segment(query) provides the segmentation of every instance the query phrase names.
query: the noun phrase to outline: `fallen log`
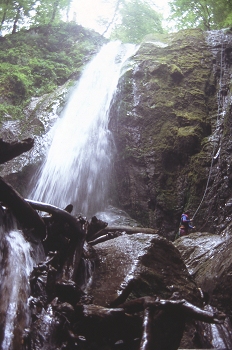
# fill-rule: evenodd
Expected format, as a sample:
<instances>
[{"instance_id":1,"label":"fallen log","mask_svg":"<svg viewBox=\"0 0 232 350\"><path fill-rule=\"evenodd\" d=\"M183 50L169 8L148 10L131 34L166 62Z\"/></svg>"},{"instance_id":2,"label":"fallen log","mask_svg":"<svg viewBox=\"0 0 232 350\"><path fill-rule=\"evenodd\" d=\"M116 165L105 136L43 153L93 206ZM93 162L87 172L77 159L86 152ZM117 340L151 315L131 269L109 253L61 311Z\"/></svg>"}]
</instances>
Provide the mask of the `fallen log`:
<instances>
[{"instance_id":1,"label":"fallen log","mask_svg":"<svg viewBox=\"0 0 232 350\"><path fill-rule=\"evenodd\" d=\"M93 235L91 237L91 241L95 240L97 238L107 234L110 232L114 232L118 231L121 232L125 232L128 234L142 233L151 234L157 234L158 231L154 229L150 228L135 227L127 226L106 226L108 227L104 228Z\"/></svg>"},{"instance_id":2,"label":"fallen log","mask_svg":"<svg viewBox=\"0 0 232 350\"><path fill-rule=\"evenodd\" d=\"M49 204L26 199L27 202L35 209L41 211L46 212L52 215L52 218L56 225L60 226L68 224L72 232L70 237L72 237L71 242L68 246L66 251L64 245L60 252L62 256L63 252L68 257L63 261L61 262L62 266L62 271L61 278L68 280L75 279L82 254L83 250L83 246L85 241L86 235L86 228L85 230L86 223L85 219L81 217L77 219L68 212L72 209L71 204L63 210L53 205ZM49 240L49 233L47 238ZM61 225L58 224L61 223Z\"/></svg>"},{"instance_id":3,"label":"fallen log","mask_svg":"<svg viewBox=\"0 0 232 350\"><path fill-rule=\"evenodd\" d=\"M82 223L67 211L59 208L53 205L36 201L31 200L29 199L25 199L25 200L33 209L49 213L50 214L55 218L53 219L58 219L67 222L74 230L77 235L81 237L81 238L85 236L86 234L85 230L82 227Z\"/></svg>"},{"instance_id":4,"label":"fallen log","mask_svg":"<svg viewBox=\"0 0 232 350\"><path fill-rule=\"evenodd\" d=\"M34 144L34 140L32 138L28 138L21 141L17 141L10 143L6 142L1 139L0 140L0 164L2 164L18 156L23 153L28 151L32 148Z\"/></svg>"},{"instance_id":5,"label":"fallen log","mask_svg":"<svg viewBox=\"0 0 232 350\"><path fill-rule=\"evenodd\" d=\"M160 349L171 350L178 350L184 332L186 319L190 317L196 319L209 323L222 323L226 315L222 314L205 311L188 302L184 299L178 300L162 300L157 297L151 297L147 296L141 298L135 299L120 305L116 308L107 308L100 306L91 304L87 305L80 304L76 304L74 318L76 317L79 326L76 336L81 333L87 340L87 342L93 342L100 341L103 336L108 341L121 339L126 347L126 342L132 339L136 336L141 339L139 349L142 350ZM143 310L143 322L141 317L138 313ZM127 349L132 348L128 345Z\"/></svg>"},{"instance_id":6,"label":"fallen log","mask_svg":"<svg viewBox=\"0 0 232 350\"><path fill-rule=\"evenodd\" d=\"M116 231L114 232L110 232L107 234L99 237L92 241L89 241L88 244L90 244L92 246L96 245L96 244L104 242L115 238L123 234L121 233L123 232Z\"/></svg>"},{"instance_id":7,"label":"fallen log","mask_svg":"<svg viewBox=\"0 0 232 350\"><path fill-rule=\"evenodd\" d=\"M3 204L5 206L10 209L13 214L22 227L31 230L32 234L37 238L44 239L46 235L46 228L45 224L42 219L38 214L24 198L15 190L13 188L11 185L4 181L2 177L0 177L0 200Z\"/></svg>"},{"instance_id":8,"label":"fallen log","mask_svg":"<svg viewBox=\"0 0 232 350\"><path fill-rule=\"evenodd\" d=\"M132 313L141 311L148 307L176 313L177 311L182 313L182 314L195 319L208 323L223 323L226 316L224 313L215 313L203 310L196 306L188 302L184 299L178 300L163 300L156 297L152 297L146 296L126 302L117 307L122 308L128 313Z\"/></svg>"},{"instance_id":9,"label":"fallen log","mask_svg":"<svg viewBox=\"0 0 232 350\"><path fill-rule=\"evenodd\" d=\"M174 350L178 349L183 335L185 322L187 317L190 318L208 323L223 323L227 315L219 312L215 313L203 310L196 306L188 302L184 299L180 300L162 300L156 297L151 297L147 296L141 298L135 299L118 306L120 309L124 309L126 313L135 313L144 310L143 327L143 334L140 345L140 350L161 349L170 350Z\"/></svg>"}]
</instances>

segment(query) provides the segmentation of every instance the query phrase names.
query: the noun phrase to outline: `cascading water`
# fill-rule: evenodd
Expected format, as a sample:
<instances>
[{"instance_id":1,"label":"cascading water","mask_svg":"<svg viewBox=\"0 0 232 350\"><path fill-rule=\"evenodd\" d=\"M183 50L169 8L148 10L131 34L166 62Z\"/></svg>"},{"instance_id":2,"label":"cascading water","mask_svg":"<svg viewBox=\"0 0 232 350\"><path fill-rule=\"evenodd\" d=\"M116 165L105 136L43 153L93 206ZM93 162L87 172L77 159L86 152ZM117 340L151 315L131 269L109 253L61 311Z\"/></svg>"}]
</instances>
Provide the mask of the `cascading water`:
<instances>
[{"instance_id":1,"label":"cascading water","mask_svg":"<svg viewBox=\"0 0 232 350\"><path fill-rule=\"evenodd\" d=\"M53 140L44 165L40 172L40 177L35 188L30 195L31 198L53 204L62 207L71 202L75 208L75 212L91 215L100 209L104 209L107 199L107 187L110 174L114 144L108 125L109 111L112 99L121 73L126 61L135 51L135 45L123 45L119 42L111 42L103 47L85 70L80 81L75 87L59 120L53 130ZM29 326L30 320L27 302L30 292L29 277L34 265L44 259L43 250L39 251L40 246L34 247L24 239L22 232L17 229L16 225L4 225L4 214L0 215L0 220L3 224L0 228L0 310L0 342L2 350L18 349L21 343L23 329Z\"/></svg>"},{"instance_id":2,"label":"cascading water","mask_svg":"<svg viewBox=\"0 0 232 350\"><path fill-rule=\"evenodd\" d=\"M35 263L41 259L43 251L39 244L33 251L31 244L24 239L22 232L18 230L15 222L11 220L6 227L0 225L0 311L0 344L2 350L18 349L21 343L23 329L28 326L30 321L27 302L30 292L29 277Z\"/></svg>"},{"instance_id":3,"label":"cascading water","mask_svg":"<svg viewBox=\"0 0 232 350\"><path fill-rule=\"evenodd\" d=\"M36 186L30 195L30 198L63 207L70 203L74 205L75 213L80 213L89 216L105 208L107 200L107 193L112 162L112 156L114 149L114 145L111 133L108 129L109 109L123 67L126 61L135 51L135 45L124 45L119 42L110 42L104 46L86 68L79 82L73 91L62 113L61 117L54 127L54 136L45 163L40 171L39 178Z\"/></svg>"}]
</instances>

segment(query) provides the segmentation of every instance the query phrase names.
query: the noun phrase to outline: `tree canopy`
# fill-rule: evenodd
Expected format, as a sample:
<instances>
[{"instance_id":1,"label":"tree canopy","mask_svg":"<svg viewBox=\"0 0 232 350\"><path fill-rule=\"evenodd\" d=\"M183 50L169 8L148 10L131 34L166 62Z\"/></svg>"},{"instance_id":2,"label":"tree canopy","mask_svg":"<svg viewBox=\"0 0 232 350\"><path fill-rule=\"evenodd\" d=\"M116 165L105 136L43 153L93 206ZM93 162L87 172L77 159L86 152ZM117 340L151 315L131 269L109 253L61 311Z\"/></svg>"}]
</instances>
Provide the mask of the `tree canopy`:
<instances>
[{"instance_id":1,"label":"tree canopy","mask_svg":"<svg viewBox=\"0 0 232 350\"><path fill-rule=\"evenodd\" d=\"M104 23L106 30L110 27L114 27L111 38L129 42L140 42L145 35L155 32L163 32L161 15L155 9L156 0L106 0L108 4L115 8L113 18L102 18L102 23ZM69 13L70 6L80 0L0 0L0 33L14 33L22 28L47 24L53 24L65 18L65 15ZM181 29L198 27L204 30L218 29L226 27L232 26L232 0L170 0L169 3L171 11L170 19L174 22L177 29ZM97 2L92 5L97 7Z\"/></svg>"},{"instance_id":2,"label":"tree canopy","mask_svg":"<svg viewBox=\"0 0 232 350\"><path fill-rule=\"evenodd\" d=\"M193 0L173 0L169 2L171 10L171 14L170 18L175 21L177 29L184 29L189 28L198 27L204 30L220 29L232 25L232 0L201 0L197 1Z\"/></svg>"},{"instance_id":3,"label":"tree canopy","mask_svg":"<svg viewBox=\"0 0 232 350\"><path fill-rule=\"evenodd\" d=\"M0 31L4 31L15 33L18 27L29 26L33 25L53 23L61 19L65 10L70 7L71 0L10 0L0 0Z\"/></svg>"},{"instance_id":4,"label":"tree canopy","mask_svg":"<svg viewBox=\"0 0 232 350\"><path fill-rule=\"evenodd\" d=\"M118 7L119 16L118 21L111 35L111 39L118 39L123 42L127 42L136 43L141 42L142 38L146 35L151 33L156 32L162 33L163 31L161 22L162 18L160 14L159 14L151 7L149 3L143 0L121 0Z\"/></svg>"}]
</instances>

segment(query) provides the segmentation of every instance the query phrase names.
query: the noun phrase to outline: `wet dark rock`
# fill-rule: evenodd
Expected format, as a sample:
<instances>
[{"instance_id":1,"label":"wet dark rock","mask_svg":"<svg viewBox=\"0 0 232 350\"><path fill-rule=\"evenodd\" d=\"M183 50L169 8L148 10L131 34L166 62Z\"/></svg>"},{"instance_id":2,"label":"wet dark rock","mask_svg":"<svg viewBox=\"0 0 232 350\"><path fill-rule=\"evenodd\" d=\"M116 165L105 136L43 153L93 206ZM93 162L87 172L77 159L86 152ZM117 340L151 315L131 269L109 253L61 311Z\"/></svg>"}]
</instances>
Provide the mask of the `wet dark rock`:
<instances>
[{"instance_id":1,"label":"wet dark rock","mask_svg":"<svg viewBox=\"0 0 232 350\"><path fill-rule=\"evenodd\" d=\"M70 304L66 302L59 304L54 308L54 305L53 308L54 309L59 312L65 315L69 318L71 318L74 313L74 307Z\"/></svg>"},{"instance_id":2,"label":"wet dark rock","mask_svg":"<svg viewBox=\"0 0 232 350\"><path fill-rule=\"evenodd\" d=\"M103 221L99 219L95 216L92 217L87 229L87 234L86 239L87 241L91 240L91 237L98 232L106 227L107 227L108 223Z\"/></svg>"},{"instance_id":3,"label":"wet dark rock","mask_svg":"<svg viewBox=\"0 0 232 350\"><path fill-rule=\"evenodd\" d=\"M208 293L209 297L209 303L227 314L231 319L232 301L231 291L232 289L232 258L231 254L232 244L232 236L226 236L214 235L206 232L202 233L197 232L181 238L174 242L180 252L183 259L184 260L189 272L197 284L203 291Z\"/></svg>"},{"instance_id":4,"label":"wet dark rock","mask_svg":"<svg viewBox=\"0 0 232 350\"><path fill-rule=\"evenodd\" d=\"M232 329L231 323L229 318L225 318L227 319L221 324L207 324L203 322L196 322L196 326L197 332L195 335L195 343L201 348L205 348L226 349L232 349L232 333L231 329ZM213 312L217 312L217 309L209 305L204 307L204 311L205 310Z\"/></svg>"},{"instance_id":5,"label":"wet dark rock","mask_svg":"<svg viewBox=\"0 0 232 350\"><path fill-rule=\"evenodd\" d=\"M137 349L129 346L133 344L135 336L141 335L141 325L142 325L140 317L136 316L132 316L126 315L123 309L113 309L105 308L101 306L93 305L85 305L79 307L77 324L78 322L78 331L91 343L96 343L97 348L103 348L107 345L113 348L114 343L118 341L119 339L123 339L123 343L126 343L127 347L131 349Z\"/></svg>"},{"instance_id":6,"label":"wet dark rock","mask_svg":"<svg viewBox=\"0 0 232 350\"><path fill-rule=\"evenodd\" d=\"M173 240L178 227L181 213L185 208L190 207L193 213L197 209L205 190L212 159L212 150L215 158L211 172L210 184L211 190L206 193L204 204L196 217L199 227L204 226L204 230L218 233L222 231L221 226L227 215L224 210L225 199L231 200L232 193L230 165L231 159L226 150L230 148L231 136L230 79L232 66L230 58L232 38L231 32L224 30L204 33L198 30L187 30L168 36L161 37L157 40L151 36L145 39L135 56L133 69L125 74L121 79L115 100L115 105L112 106L110 127L114 134L118 151L115 162L115 174L119 205L146 227L153 227L166 237ZM223 84L218 82L223 75ZM218 217L218 221L214 222L214 217ZM222 164L225 174L221 171Z\"/></svg>"},{"instance_id":7,"label":"wet dark rock","mask_svg":"<svg viewBox=\"0 0 232 350\"><path fill-rule=\"evenodd\" d=\"M201 295L193 279L189 274L179 252L171 242L155 234L138 233L131 235L123 234L109 241L100 243L92 248L85 247L84 252L87 259L93 258L95 262L94 272L91 277L92 283L86 289L87 294L83 293L73 280L56 280L55 289L51 289L47 299L32 298L30 304L31 311L33 316L30 337L26 339L31 345L35 340L45 350L49 344L53 344L54 349L74 349L82 346L92 350L97 349L103 349L105 345L110 349L118 348L134 350L138 349L142 335L143 313L137 312L133 315L129 310L121 308L119 304L143 297L155 299L156 294L159 298L174 300L183 298L198 306L203 306ZM47 276L50 269L46 262L40 264L36 271L39 277L44 276L44 287L48 293L48 283ZM175 322L178 332L184 330L178 328L179 320L183 327L184 318L177 316L178 322ZM188 339L188 344L194 345L191 340L192 332L185 334L185 339ZM167 325L164 316L158 324ZM167 317L170 321L170 328L175 317ZM196 330L193 322L190 330ZM47 261L55 261L48 257ZM51 299L52 294L56 297Z\"/></svg>"},{"instance_id":8,"label":"wet dark rock","mask_svg":"<svg viewBox=\"0 0 232 350\"><path fill-rule=\"evenodd\" d=\"M189 301L200 305L201 299L197 286L189 275L178 251L171 243L157 235L139 233L137 234L120 236L112 240L100 243L94 247L98 256L99 261L96 267L89 293L93 296L95 304L103 306L112 305L121 296L120 304L123 302L122 298L132 298L156 294L165 299L170 298L174 291L178 291L182 297Z\"/></svg>"},{"instance_id":9,"label":"wet dark rock","mask_svg":"<svg viewBox=\"0 0 232 350\"><path fill-rule=\"evenodd\" d=\"M68 280L60 280L56 282L56 294L58 297L60 301L66 301L73 305L79 301L81 296L84 295L83 291L78 287L74 281Z\"/></svg>"}]
</instances>

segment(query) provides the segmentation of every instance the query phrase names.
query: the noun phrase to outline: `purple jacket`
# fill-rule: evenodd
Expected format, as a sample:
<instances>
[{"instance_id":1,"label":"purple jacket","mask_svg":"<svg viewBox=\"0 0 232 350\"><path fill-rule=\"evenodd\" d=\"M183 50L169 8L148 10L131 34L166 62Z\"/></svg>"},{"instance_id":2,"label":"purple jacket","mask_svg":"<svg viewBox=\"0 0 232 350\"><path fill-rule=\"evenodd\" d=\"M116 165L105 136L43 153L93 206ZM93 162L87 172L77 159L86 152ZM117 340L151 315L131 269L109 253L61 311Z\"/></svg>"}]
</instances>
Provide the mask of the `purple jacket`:
<instances>
[{"instance_id":1,"label":"purple jacket","mask_svg":"<svg viewBox=\"0 0 232 350\"><path fill-rule=\"evenodd\" d=\"M181 216L181 224L185 226L185 228L191 228L192 230L193 226L189 223L191 222L188 216L188 215L183 213Z\"/></svg>"}]
</instances>

